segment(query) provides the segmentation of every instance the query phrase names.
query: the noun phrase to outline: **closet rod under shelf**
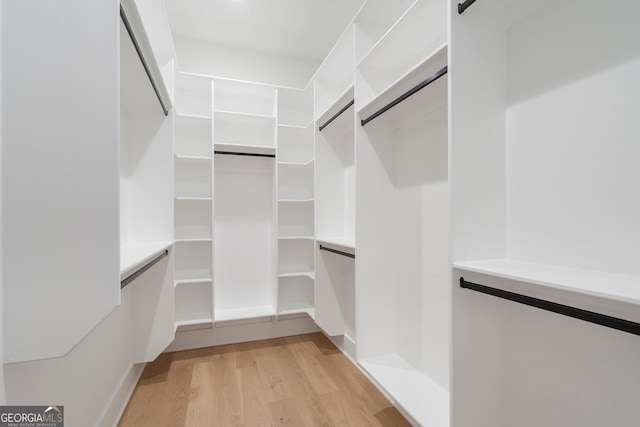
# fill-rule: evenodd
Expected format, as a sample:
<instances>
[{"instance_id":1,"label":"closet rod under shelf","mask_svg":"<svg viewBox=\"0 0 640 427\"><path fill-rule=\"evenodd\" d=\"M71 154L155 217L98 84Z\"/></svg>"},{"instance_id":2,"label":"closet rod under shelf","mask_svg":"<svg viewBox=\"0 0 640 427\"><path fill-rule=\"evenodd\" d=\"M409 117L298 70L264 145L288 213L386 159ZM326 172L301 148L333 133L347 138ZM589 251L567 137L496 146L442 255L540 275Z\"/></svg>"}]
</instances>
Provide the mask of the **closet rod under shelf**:
<instances>
[{"instance_id":1,"label":"closet rod under shelf","mask_svg":"<svg viewBox=\"0 0 640 427\"><path fill-rule=\"evenodd\" d=\"M163 111L166 117L168 114L168 109L160 93L155 80L152 75L147 62L142 52L141 48L135 35L128 19L122 5L120 5L120 16L127 31L140 60L152 86Z\"/></svg>"},{"instance_id":2,"label":"closet rod under shelf","mask_svg":"<svg viewBox=\"0 0 640 427\"><path fill-rule=\"evenodd\" d=\"M461 14L477 0L467 0L462 3L459 3L458 6L458 13Z\"/></svg>"},{"instance_id":3,"label":"closet rod under shelf","mask_svg":"<svg viewBox=\"0 0 640 427\"><path fill-rule=\"evenodd\" d=\"M276 158L275 154L271 154L249 153L240 152L224 151L214 151L214 154L228 155L247 156L259 157L263 157Z\"/></svg>"},{"instance_id":4,"label":"closet rod under shelf","mask_svg":"<svg viewBox=\"0 0 640 427\"><path fill-rule=\"evenodd\" d=\"M437 80L444 75L447 74L448 67L445 66L434 74L398 97L371 115L361 121L361 126L363 126L397 105L408 98Z\"/></svg>"},{"instance_id":5,"label":"closet rod under shelf","mask_svg":"<svg viewBox=\"0 0 640 427\"><path fill-rule=\"evenodd\" d=\"M347 253L349 252L340 251L335 249L329 248L325 246L321 245L319 245L319 249L322 250L334 253L340 255L348 257L355 259L355 254Z\"/></svg>"},{"instance_id":6,"label":"closet rod under shelf","mask_svg":"<svg viewBox=\"0 0 640 427\"><path fill-rule=\"evenodd\" d=\"M139 277L157 263L163 258L169 255L169 251L164 249L164 252L148 262L133 273L121 281L121 289L122 289Z\"/></svg>"},{"instance_id":7,"label":"closet rod under shelf","mask_svg":"<svg viewBox=\"0 0 640 427\"><path fill-rule=\"evenodd\" d=\"M570 306L560 304L520 294L466 281L462 276L460 279L460 287L472 290L526 305L596 324L636 335L640 335L640 323L638 323Z\"/></svg>"},{"instance_id":8,"label":"closet rod under shelf","mask_svg":"<svg viewBox=\"0 0 640 427\"><path fill-rule=\"evenodd\" d=\"M321 131L326 127L333 121L352 106L352 104L353 106L355 101L351 100L349 103L333 116L324 123L323 125L319 126L319 131Z\"/></svg>"}]
</instances>

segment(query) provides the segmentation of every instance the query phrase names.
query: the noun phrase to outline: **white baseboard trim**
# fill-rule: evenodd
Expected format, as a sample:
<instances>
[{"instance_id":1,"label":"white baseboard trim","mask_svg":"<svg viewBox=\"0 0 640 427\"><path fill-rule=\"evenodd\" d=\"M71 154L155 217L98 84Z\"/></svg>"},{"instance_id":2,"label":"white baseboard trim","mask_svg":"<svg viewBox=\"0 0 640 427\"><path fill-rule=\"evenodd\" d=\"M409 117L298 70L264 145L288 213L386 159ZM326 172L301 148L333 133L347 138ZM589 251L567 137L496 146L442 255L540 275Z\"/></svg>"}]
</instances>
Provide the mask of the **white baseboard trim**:
<instances>
[{"instance_id":1,"label":"white baseboard trim","mask_svg":"<svg viewBox=\"0 0 640 427\"><path fill-rule=\"evenodd\" d=\"M121 418L146 364L133 364L130 369L123 377L116 388L113 392L108 402L102 412L96 425L99 427L116 427Z\"/></svg>"},{"instance_id":2,"label":"white baseboard trim","mask_svg":"<svg viewBox=\"0 0 640 427\"><path fill-rule=\"evenodd\" d=\"M218 324L213 328L177 332L175 339L164 352L172 352L206 347L254 341L317 332L321 330L309 316L303 317L280 317L277 321L272 321L268 318L256 319L250 323L246 320L235 322L224 322L224 324Z\"/></svg>"}]
</instances>

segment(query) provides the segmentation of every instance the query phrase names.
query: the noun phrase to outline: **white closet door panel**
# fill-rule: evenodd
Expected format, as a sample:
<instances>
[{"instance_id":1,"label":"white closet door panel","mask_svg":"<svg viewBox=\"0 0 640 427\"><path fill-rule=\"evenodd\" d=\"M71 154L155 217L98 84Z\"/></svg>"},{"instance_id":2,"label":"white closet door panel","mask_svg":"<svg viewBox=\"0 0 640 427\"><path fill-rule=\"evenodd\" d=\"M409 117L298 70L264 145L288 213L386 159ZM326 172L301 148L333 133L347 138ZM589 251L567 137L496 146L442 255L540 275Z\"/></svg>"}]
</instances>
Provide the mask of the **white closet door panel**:
<instances>
[{"instance_id":1,"label":"white closet door panel","mask_svg":"<svg viewBox=\"0 0 640 427\"><path fill-rule=\"evenodd\" d=\"M114 0L87 1L69 0L64 2L25 2L2 2L3 166L3 237L4 359L5 363L63 356L69 351L119 304L119 249L118 93L118 39L119 23L118 2Z\"/></svg>"}]
</instances>

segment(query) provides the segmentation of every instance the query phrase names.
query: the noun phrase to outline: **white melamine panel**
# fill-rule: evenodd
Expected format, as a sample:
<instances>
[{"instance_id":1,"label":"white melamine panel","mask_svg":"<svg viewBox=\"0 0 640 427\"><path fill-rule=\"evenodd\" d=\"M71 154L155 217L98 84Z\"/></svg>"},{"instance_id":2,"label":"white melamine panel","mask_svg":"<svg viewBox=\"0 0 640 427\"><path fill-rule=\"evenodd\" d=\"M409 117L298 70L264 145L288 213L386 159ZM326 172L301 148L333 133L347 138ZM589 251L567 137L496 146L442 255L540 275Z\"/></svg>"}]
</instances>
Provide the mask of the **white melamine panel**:
<instances>
[{"instance_id":1,"label":"white melamine panel","mask_svg":"<svg viewBox=\"0 0 640 427\"><path fill-rule=\"evenodd\" d=\"M279 162L296 163L307 163L313 160L314 156L314 125L312 121L303 128L282 126L278 126L278 138Z\"/></svg>"},{"instance_id":2,"label":"white melamine panel","mask_svg":"<svg viewBox=\"0 0 640 427\"><path fill-rule=\"evenodd\" d=\"M317 118L322 115L346 92L350 90L354 83L354 34L353 25L350 25L345 31L325 60L317 72L314 80L315 84L315 117Z\"/></svg>"},{"instance_id":3,"label":"white melamine panel","mask_svg":"<svg viewBox=\"0 0 640 427\"><path fill-rule=\"evenodd\" d=\"M212 245L211 241L199 241L191 242L185 241L175 242L175 280L178 281L194 279L200 280L212 278Z\"/></svg>"},{"instance_id":4,"label":"white melamine panel","mask_svg":"<svg viewBox=\"0 0 640 427\"><path fill-rule=\"evenodd\" d=\"M312 200L303 202L295 201L279 201L278 223L278 237L302 236L313 237L314 233L314 202Z\"/></svg>"},{"instance_id":5,"label":"white melamine panel","mask_svg":"<svg viewBox=\"0 0 640 427\"><path fill-rule=\"evenodd\" d=\"M306 127L313 119L314 98L313 95L313 84L309 84L305 90L285 89L278 89L278 124L287 126Z\"/></svg>"},{"instance_id":6,"label":"white melamine panel","mask_svg":"<svg viewBox=\"0 0 640 427\"><path fill-rule=\"evenodd\" d=\"M210 159L176 158L174 166L175 180L175 197L205 198L210 198L212 195L212 163Z\"/></svg>"},{"instance_id":7,"label":"white melamine panel","mask_svg":"<svg viewBox=\"0 0 640 427\"><path fill-rule=\"evenodd\" d=\"M365 105L372 99L429 56L447 42L446 19L446 2L441 0L418 0L384 36L361 61L357 66L358 86L357 96L359 105Z\"/></svg>"},{"instance_id":8,"label":"white melamine panel","mask_svg":"<svg viewBox=\"0 0 640 427\"><path fill-rule=\"evenodd\" d=\"M90 2L71 0L62 8L56 3L13 2L2 2L2 57L3 233L4 364L8 363L64 356L110 313L119 303L118 116L119 105L118 68L118 3L114 1Z\"/></svg>"},{"instance_id":9,"label":"white melamine panel","mask_svg":"<svg viewBox=\"0 0 640 427\"><path fill-rule=\"evenodd\" d=\"M214 206L215 242L215 311L220 311L269 306L276 307L276 244L277 234L275 218L275 159L267 158L227 155L216 155L215 160L215 202ZM216 320L223 320L216 314Z\"/></svg>"},{"instance_id":10,"label":"white melamine panel","mask_svg":"<svg viewBox=\"0 0 640 427\"><path fill-rule=\"evenodd\" d=\"M402 0L390 2L385 0L369 0L363 6L355 18L356 63L360 62L363 56L368 53L371 49L416 0Z\"/></svg>"},{"instance_id":11,"label":"white melamine panel","mask_svg":"<svg viewBox=\"0 0 640 427\"><path fill-rule=\"evenodd\" d=\"M309 272L314 271L314 243L313 239L279 239L278 243L279 265L279 274Z\"/></svg>"},{"instance_id":12,"label":"white melamine panel","mask_svg":"<svg viewBox=\"0 0 640 427\"><path fill-rule=\"evenodd\" d=\"M212 157L212 123L211 118L175 115L175 151L176 155L189 156Z\"/></svg>"},{"instance_id":13,"label":"white melamine panel","mask_svg":"<svg viewBox=\"0 0 640 427\"><path fill-rule=\"evenodd\" d=\"M208 77L185 73L177 72L175 78L175 107L178 114L183 115L205 117L211 117L212 113L212 79Z\"/></svg>"},{"instance_id":14,"label":"white melamine panel","mask_svg":"<svg viewBox=\"0 0 640 427\"><path fill-rule=\"evenodd\" d=\"M175 239L212 238L212 204L210 200L176 200L174 209L175 221Z\"/></svg>"},{"instance_id":15,"label":"white melamine panel","mask_svg":"<svg viewBox=\"0 0 640 427\"><path fill-rule=\"evenodd\" d=\"M210 281L191 282L178 284L175 288L175 319L177 327L213 322L213 303L212 282Z\"/></svg>"},{"instance_id":16,"label":"white melamine panel","mask_svg":"<svg viewBox=\"0 0 640 427\"><path fill-rule=\"evenodd\" d=\"M275 147L275 117L260 116L225 112L216 110L214 117L214 140L218 143Z\"/></svg>"},{"instance_id":17,"label":"white melamine panel","mask_svg":"<svg viewBox=\"0 0 640 427\"><path fill-rule=\"evenodd\" d=\"M278 182L278 196L279 200L297 200L301 201L314 199L314 173L313 162L305 165L289 164L281 164L278 164L279 181Z\"/></svg>"},{"instance_id":18,"label":"white melamine panel","mask_svg":"<svg viewBox=\"0 0 640 427\"><path fill-rule=\"evenodd\" d=\"M275 116L276 96L276 88L269 86L263 86L251 83L246 83L229 80L220 79L216 79L215 83L214 100L216 110L267 116Z\"/></svg>"}]
</instances>

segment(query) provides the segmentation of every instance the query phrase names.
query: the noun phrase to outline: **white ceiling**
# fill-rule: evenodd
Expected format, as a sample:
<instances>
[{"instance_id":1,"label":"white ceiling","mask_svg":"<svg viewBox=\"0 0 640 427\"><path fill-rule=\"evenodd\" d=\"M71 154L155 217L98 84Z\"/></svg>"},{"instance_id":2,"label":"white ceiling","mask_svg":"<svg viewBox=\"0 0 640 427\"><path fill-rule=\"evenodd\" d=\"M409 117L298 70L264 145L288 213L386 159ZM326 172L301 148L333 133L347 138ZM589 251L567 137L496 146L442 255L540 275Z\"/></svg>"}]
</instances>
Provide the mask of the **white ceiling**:
<instances>
[{"instance_id":1,"label":"white ceiling","mask_svg":"<svg viewBox=\"0 0 640 427\"><path fill-rule=\"evenodd\" d=\"M257 50L307 60L320 61L324 59L365 0L165 0L171 29L174 35L207 41L223 45Z\"/></svg>"}]
</instances>

